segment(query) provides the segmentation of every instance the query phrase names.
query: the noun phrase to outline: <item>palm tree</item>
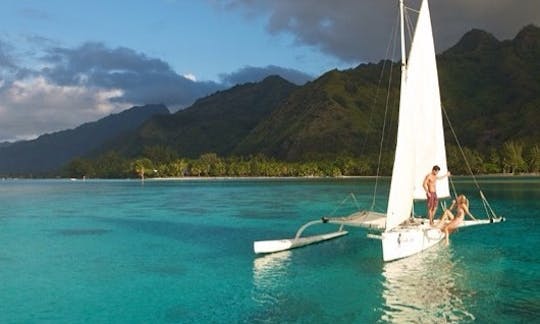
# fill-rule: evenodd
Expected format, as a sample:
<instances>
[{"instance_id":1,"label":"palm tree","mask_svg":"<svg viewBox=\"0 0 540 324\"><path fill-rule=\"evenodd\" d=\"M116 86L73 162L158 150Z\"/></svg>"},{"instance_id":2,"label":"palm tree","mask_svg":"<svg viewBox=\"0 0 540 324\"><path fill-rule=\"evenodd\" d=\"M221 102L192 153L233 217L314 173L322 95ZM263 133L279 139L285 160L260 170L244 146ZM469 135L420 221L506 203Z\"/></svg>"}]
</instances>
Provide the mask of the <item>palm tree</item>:
<instances>
[{"instance_id":1,"label":"palm tree","mask_svg":"<svg viewBox=\"0 0 540 324\"><path fill-rule=\"evenodd\" d=\"M142 181L144 181L145 175L147 170L153 170L152 163L152 161L147 158L141 158L143 159L138 159L133 162L133 168L137 174L138 174Z\"/></svg>"},{"instance_id":2,"label":"palm tree","mask_svg":"<svg viewBox=\"0 0 540 324\"><path fill-rule=\"evenodd\" d=\"M525 161L523 157L523 144L516 142L512 141L504 142L501 153L503 164L505 170L510 170L511 174L517 171L525 170L526 165Z\"/></svg>"},{"instance_id":3,"label":"palm tree","mask_svg":"<svg viewBox=\"0 0 540 324\"><path fill-rule=\"evenodd\" d=\"M532 147L529 152L527 161L529 166L529 172L536 173L540 172L540 145L537 144Z\"/></svg>"}]
</instances>

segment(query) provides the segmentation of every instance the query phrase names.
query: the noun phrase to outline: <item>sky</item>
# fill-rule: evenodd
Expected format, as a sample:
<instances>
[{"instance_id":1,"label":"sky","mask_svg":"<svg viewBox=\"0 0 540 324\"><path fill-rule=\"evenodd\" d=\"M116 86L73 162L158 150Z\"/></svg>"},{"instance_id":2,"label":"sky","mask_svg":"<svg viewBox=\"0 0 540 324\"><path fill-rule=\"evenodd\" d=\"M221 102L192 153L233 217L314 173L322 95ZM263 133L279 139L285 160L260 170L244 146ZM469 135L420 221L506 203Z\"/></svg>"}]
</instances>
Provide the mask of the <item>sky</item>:
<instances>
[{"instance_id":1,"label":"sky","mask_svg":"<svg viewBox=\"0 0 540 324\"><path fill-rule=\"evenodd\" d=\"M164 103L172 112L188 107L197 99L238 84L259 81L270 74L278 74L290 81L300 85L330 70L351 68L363 63L375 62L388 57L389 44L397 19L397 0L91 0L2 0L0 13L0 142L32 139L43 134L75 127L137 105ZM464 33L474 28L483 29L501 40L513 38L526 24L540 25L540 0L429 0L436 46L439 52L455 44ZM404 0L407 6L418 8L419 0Z\"/></svg>"}]
</instances>

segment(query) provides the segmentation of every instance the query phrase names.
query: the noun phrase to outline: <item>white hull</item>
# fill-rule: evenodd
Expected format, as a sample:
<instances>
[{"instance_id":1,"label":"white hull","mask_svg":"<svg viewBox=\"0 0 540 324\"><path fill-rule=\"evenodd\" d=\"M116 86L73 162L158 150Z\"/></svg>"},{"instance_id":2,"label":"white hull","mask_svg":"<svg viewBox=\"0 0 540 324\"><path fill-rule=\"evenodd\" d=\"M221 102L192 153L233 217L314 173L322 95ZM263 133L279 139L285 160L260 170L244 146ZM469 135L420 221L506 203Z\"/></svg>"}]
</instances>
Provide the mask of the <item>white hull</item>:
<instances>
[{"instance_id":1,"label":"white hull","mask_svg":"<svg viewBox=\"0 0 540 324\"><path fill-rule=\"evenodd\" d=\"M383 257L383 261L391 261L407 257L423 251L435 245L445 237L445 234L436 227L432 227L427 224L418 223L415 225L397 227L387 232L383 232L380 237L382 241ZM505 217L500 217L484 220L468 220L464 221L458 226L459 228L480 225L486 225L494 223L499 223L505 221Z\"/></svg>"},{"instance_id":2,"label":"white hull","mask_svg":"<svg viewBox=\"0 0 540 324\"><path fill-rule=\"evenodd\" d=\"M254 248L254 252L258 254L261 253L270 253L282 251L300 247L304 246L339 237L347 234L347 231L338 231L330 233L305 237L300 237L296 238L275 240L259 241L255 241L253 246Z\"/></svg>"},{"instance_id":3,"label":"white hull","mask_svg":"<svg viewBox=\"0 0 540 324\"><path fill-rule=\"evenodd\" d=\"M403 226L399 226L387 232L382 232L382 234L368 234L368 237L382 240L383 256L383 261L390 261L407 257L416 254L433 246L444 239L444 234L436 227L429 226L426 219L421 219L415 218L412 224ZM304 229L314 224L321 223L319 219L303 225L298 232L296 238L260 241L253 242L254 252L258 254L271 253L288 250L336 238L338 238L349 233L343 230L329 233L304 237L299 237ZM352 217L328 219L327 223L365 227L372 229L382 229L370 223L364 224L358 219ZM478 225L485 225L502 222L504 218L500 217L486 220L467 220L462 222L459 227L466 227ZM437 220L435 224L439 224Z\"/></svg>"},{"instance_id":4,"label":"white hull","mask_svg":"<svg viewBox=\"0 0 540 324\"><path fill-rule=\"evenodd\" d=\"M505 218L503 217L500 217L496 218L487 219L475 220L466 220L461 223L458 227L466 227L480 225L486 225L494 223L499 223L505 221Z\"/></svg>"},{"instance_id":5,"label":"white hull","mask_svg":"<svg viewBox=\"0 0 540 324\"><path fill-rule=\"evenodd\" d=\"M409 226L399 226L387 232L381 233L383 256L383 261L389 261L396 260L410 256L425 250L435 245L443 239L446 236L437 228L424 224L425 225Z\"/></svg>"}]
</instances>

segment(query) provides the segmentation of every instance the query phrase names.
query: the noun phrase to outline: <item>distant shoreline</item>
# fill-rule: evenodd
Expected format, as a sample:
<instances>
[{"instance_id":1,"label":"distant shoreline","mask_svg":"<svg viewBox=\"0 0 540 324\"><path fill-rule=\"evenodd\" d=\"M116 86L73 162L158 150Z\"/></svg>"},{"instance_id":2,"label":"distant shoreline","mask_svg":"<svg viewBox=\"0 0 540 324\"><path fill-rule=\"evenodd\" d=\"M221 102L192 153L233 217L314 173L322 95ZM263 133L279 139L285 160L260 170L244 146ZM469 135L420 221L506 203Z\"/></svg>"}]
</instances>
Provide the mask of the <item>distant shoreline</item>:
<instances>
[{"instance_id":1,"label":"distant shoreline","mask_svg":"<svg viewBox=\"0 0 540 324\"><path fill-rule=\"evenodd\" d=\"M153 181L186 180L190 181L191 180L274 180L307 180L314 179L312 180L323 179L364 179L377 178L377 176L341 176L337 177L323 176L309 176L305 177L301 176L293 177L284 177L278 176L274 177L270 176L245 176L233 177L229 176L225 177L220 176L216 177L205 176L201 177L194 177L191 176L187 177L163 177L145 178L144 181ZM389 178L389 176L380 176L380 178Z\"/></svg>"},{"instance_id":2,"label":"distant shoreline","mask_svg":"<svg viewBox=\"0 0 540 324\"><path fill-rule=\"evenodd\" d=\"M390 179L392 176L338 176L334 177L330 176L292 176L288 177L284 176L219 176L215 177L207 176L188 176L184 177L148 177L142 181L208 181L239 180L331 180L366 179L374 179L378 178L385 179ZM11 180L62 180L75 181L98 180L116 180L141 181L141 178L45 178L7 177L1 177L0 181ZM489 178L540 178L540 173L521 173L517 174L501 173L489 174L475 175L474 177L482 179ZM453 175L452 178L470 178L473 176L467 175Z\"/></svg>"},{"instance_id":3,"label":"distant shoreline","mask_svg":"<svg viewBox=\"0 0 540 324\"><path fill-rule=\"evenodd\" d=\"M213 180L322 180L329 179L327 180L354 179L373 179L380 178L384 179L386 178L390 180L391 176L339 176L335 177L327 176L306 176L288 177L256 176L248 176L230 177L232 176L224 177L208 177L210 176L196 177L189 176L187 177L163 177L145 178L144 181L189 181L206 180L204 181ZM476 178L513 178L540 177L540 173L514 174L502 174L491 174L475 175ZM453 178L471 178L471 176L465 175L454 175ZM135 178L132 180L141 180Z\"/></svg>"}]
</instances>

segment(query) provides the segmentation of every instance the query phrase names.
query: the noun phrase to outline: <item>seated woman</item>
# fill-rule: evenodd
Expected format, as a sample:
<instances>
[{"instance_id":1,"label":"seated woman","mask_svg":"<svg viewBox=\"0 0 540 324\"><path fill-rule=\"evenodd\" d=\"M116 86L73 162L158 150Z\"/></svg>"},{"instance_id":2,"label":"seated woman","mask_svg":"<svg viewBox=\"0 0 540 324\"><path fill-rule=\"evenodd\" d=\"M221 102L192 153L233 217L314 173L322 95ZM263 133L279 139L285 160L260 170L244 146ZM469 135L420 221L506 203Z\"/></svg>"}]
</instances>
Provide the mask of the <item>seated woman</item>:
<instances>
[{"instance_id":1,"label":"seated woman","mask_svg":"<svg viewBox=\"0 0 540 324\"><path fill-rule=\"evenodd\" d=\"M437 226L438 227L442 230L445 226L446 225L446 221L448 220L452 221L454 219L454 215L452 212L456 207L457 203L456 200L453 200L451 206L444 210L443 214L442 214ZM464 196L462 195L461 195L457 197L459 198L460 196Z\"/></svg>"},{"instance_id":2,"label":"seated woman","mask_svg":"<svg viewBox=\"0 0 540 324\"><path fill-rule=\"evenodd\" d=\"M459 195L452 203L452 204L444 213L439 223L441 231L445 232L446 241L447 245L449 242L449 234L455 230L460 224L463 221L466 214L475 219L469 211L469 202L465 195ZM454 208L456 209L456 215L452 214L451 210ZM450 223L445 224L446 219L450 219Z\"/></svg>"}]
</instances>

